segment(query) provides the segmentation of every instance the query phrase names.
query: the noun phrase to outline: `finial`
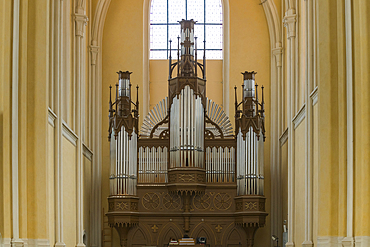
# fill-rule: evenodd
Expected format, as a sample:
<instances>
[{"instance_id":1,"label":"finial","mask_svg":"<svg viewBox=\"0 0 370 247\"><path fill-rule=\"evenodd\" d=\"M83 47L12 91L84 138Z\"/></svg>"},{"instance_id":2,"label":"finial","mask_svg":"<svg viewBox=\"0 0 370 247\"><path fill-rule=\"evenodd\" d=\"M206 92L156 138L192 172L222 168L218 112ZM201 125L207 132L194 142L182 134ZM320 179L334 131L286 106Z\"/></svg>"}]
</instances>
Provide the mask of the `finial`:
<instances>
[{"instance_id":1,"label":"finial","mask_svg":"<svg viewBox=\"0 0 370 247\"><path fill-rule=\"evenodd\" d=\"M111 92L112 86L111 85L109 86L110 90L110 98L109 102L111 103L112 102L111 97Z\"/></svg>"}]
</instances>

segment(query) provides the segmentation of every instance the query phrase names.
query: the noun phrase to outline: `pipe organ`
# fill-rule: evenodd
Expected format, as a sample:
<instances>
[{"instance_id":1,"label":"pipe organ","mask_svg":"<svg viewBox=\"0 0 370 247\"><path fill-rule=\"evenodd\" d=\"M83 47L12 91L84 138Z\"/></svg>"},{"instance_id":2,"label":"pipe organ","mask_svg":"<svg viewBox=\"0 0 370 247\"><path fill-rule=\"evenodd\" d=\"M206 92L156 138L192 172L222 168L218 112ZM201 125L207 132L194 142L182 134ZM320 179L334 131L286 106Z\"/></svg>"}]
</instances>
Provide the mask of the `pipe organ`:
<instances>
[{"instance_id":1,"label":"pipe organ","mask_svg":"<svg viewBox=\"0 0 370 247\"><path fill-rule=\"evenodd\" d=\"M265 138L264 117L264 99L262 86L262 102L258 101L258 86L255 82L255 72L243 72L244 79L242 87L242 101L238 103L235 87L235 133L229 118L219 105L206 97L205 50L202 64L197 58L197 39L194 33L195 22L191 20L181 20L181 34L177 40L177 59L169 58L168 96L157 104L144 119L140 131L138 129L138 116L139 102L132 102L131 94L130 72L118 72L119 77L116 87L115 102L110 95L109 110L109 134L111 159L109 209L107 213L109 224L119 232L122 247L135 245L137 229L154 229L147 237L147 245L162 246L168 243L168 237L178 239L182 237L207 239L212 246L227 246L227 241L222 242L220 233L225 224L232 226L228 231L237 231L242 246L253 246L254 233L260 227L264 226L267 214L265 210L263 159L263 143Z\"/></svg>"}]
</instances>

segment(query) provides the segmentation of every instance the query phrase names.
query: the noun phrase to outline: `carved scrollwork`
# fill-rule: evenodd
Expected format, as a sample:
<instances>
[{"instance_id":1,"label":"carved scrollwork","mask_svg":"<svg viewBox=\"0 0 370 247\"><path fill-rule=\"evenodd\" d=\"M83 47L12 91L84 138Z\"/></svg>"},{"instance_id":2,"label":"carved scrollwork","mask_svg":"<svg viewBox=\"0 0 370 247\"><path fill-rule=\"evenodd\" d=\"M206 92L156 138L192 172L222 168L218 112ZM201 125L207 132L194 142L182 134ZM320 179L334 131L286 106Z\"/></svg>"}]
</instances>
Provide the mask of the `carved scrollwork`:
<instances>
[{"instance_id":1,"label":"carved scrollwork","mask_svg":"<svg viewBox=\"0 0 370 247\"><path fill-rule=\"evenodd\" d=\"M159 205L160 200L158 195L157 194L153 192L149 192L144 195L142 199L142 204L144 208L149 210L156 209Z\"/></svg>"},{"instance_id":2,"label":"carved scrollwork","mask_svg":"<svg viewBox=\"0 0 370 247\"><path fill-rule=\"evenodd\" d=\"M159 136L159 139L169 139L169 133L170 135L169 130L170 129L166 129L162 131Z\"/></svg>"},{"instance_id":3,"label":"carved scrollwork","mask_svg":"<svg viewBox=\"0 0 370 247\"><path fill-rule=\"evenodd\" d=\"M201 183L205 182L205 176L202 174L197 174L197 182Z\"/></svg>"},{"instance_id":4,"label":"carved scrollwork","mask_svg":"<svg viewBox=\"0 0 370 247\"><path fill-rule=\"evenodd\" d=\"M181 204L181 197L177 194L171 194L171 195L167 193L163 196L162 201L164 208L169 209L177 209Z\"/></svg>"},{"instance_id":5,"label":"carved scrollwork","mask_svg":"<svg viewBox=\"0 0 370 247\"><path fill-rule=\"evenodd\" d=\"M225 193L219 193L215 195L214 200L214 206L219 210L226 210L230 208L232 204L231 196L229 194Z\"/></svg>"},{"instance_id":6,"label":"carved scrollwork","mask_svg":"<svg viewBox=\"0 0 370 247\"><path fill-rule=\"evenodd\" d=\"M194 196L193 201L194 208L198 209L199 210L204 210L208 209L211 203L211 198L207 192L206 194L202 195L197 194L197 195Z\"/></svg>"},{"instance_id":7,"label":"carved scrollwork","mask_svg":"<svg viewBox=\"0 0 370 247\"><path fill-rule=\"evenodd\" d=\"M259 211L265 211L265 203L264 202L260 202L259 205Z\"/></svg>"},{"instance_id":8,"label":"carved scrollwork","mask_svg":"<svg viewBox=\"0 0 370 247\"><path fill-rule=\"evenodd\" d=\"M245 205L245 210L250 211L256 210L258 209L257 206L257 202L246 202Z\"/></svg>"},{"instance_id":9,"label":"carved scrollwork","mask_svg":"<svg viewBox=\"0 0 370 247\"><path fill-rule=\"evenodd\" d=\"M131 210L133 211L137 211L138 209L138 203L134 202L131 202Z\"/></svg>"},{"instance_id":10,"label":"carved scrollwork","mask_svg":"<svg viewBox=\"0 0 370 247\"><path fill-rule=\"evenodd\" d=\"M120 210L121 211L125 210L129 210L129 207L128 202L117 202L116 205L116 210Z\"/></svg>"},{"instance_id":11,"label":"carved scrollwork","mask_svg":"<svg viewBox=\"0 0 370 247\"><path fill-rule=\"evenodd\" d=\"M242 202L238 202L237 204L236 202L236 211L242 211L243 210L243 206Z\"/></svg>"},{"instance_id":12,"label":"carved scrollwork","mask_svg":"<svg viewBox=\"0 0 370 247\"><path fill-rule=\"evenodd\" d=\"M196 174L178 174L178 181L181 182L195 182L195 177L194 175Z\"/></svg>"},{"instance_id":13,"label":"carved scrollwork","mask_svg":"<svg viewBox=\"0 0 370 247\"><path fill-rule=\"evenodd\" d=\"M212 131L211 131L207 129L205 131L205 139L215 139L215 137Z\"/></svg>"},{"instance_id":14,"label":"carved scrollwork","mask_svg":"<svg viewBox=\"0 0 370 247\"><path fill-rule=\"evenodd\" d=\"M168 179L170 183L175 183L176 181L176 174L169 174L169 178Z\"/></svg>"}]
</instances>

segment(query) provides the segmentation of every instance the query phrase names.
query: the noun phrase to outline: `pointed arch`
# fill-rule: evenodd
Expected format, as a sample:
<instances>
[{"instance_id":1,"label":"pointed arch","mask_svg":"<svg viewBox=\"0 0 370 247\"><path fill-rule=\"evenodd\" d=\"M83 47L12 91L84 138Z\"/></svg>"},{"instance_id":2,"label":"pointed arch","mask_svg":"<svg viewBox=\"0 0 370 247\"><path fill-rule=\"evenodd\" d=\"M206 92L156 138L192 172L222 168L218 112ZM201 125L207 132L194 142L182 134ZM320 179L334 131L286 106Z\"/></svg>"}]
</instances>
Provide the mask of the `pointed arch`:
<instances>
[{"instance_id":1,"label":"pointed arch","mask_svg":"<svg viewBox=\"0 0 370 247\"><path fill-rule=\"evenodd\" d=\"M243 229L241 227L237 226L233 223L226 228L222 237L222 244L237 244L241 243L241 246L245 246L247 244L246 241L247 238L245 233Z\"/></svg>"},{"instance_id":2,"label":"pointed arch","mask_svg":"<svg viewBox=\"0 0 370 247\"><path fill-rule=\"evenodd\" d=\"M151 236L150 234L145 227L141 227L139 226L131 230L128 235L128 245L131 246L134 244L150 245L151 241Z\"/></svg>"},{"instance_id":3,"label":"pointed arch","mask_svg":"<svg viewBox=\"0 0 370 247\"><path fill-rule=\"evenodd\" d=\"M209 244L211 246L215 246L216 242L216 237L214 232L210 225L204 222L202 222L197 225L196 225L190 234L190 236L194 238L195 239L199 237L206 237L207 239L207 244ZM205 236L203 235L201 234L205 234Z\"/></svg>"},{"instance_id":4,"label":"pointed arch","mask_svg":"<svg viewBox=\"0 0 370 247\"><path fill-rule=\"evenodd\" d=\"M182 238L183 234L183 231L175 224L171 222L170 222L163 226L163 228L159 231L157 241L157 246L161 246L166 243L168 243L168 241L170 237L173 238L178 239Z\"/></svg>"}]
</instances>

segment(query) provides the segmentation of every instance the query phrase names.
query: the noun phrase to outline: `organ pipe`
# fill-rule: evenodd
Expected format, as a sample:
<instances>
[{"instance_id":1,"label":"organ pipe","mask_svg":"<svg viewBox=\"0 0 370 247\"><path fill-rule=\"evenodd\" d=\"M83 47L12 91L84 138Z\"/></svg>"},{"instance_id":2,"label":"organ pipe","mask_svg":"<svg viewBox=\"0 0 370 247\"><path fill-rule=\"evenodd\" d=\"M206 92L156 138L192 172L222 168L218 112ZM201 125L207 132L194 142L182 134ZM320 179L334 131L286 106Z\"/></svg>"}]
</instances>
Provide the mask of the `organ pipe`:
<instances>
[{"instance_id":1,"label":"organ pipe","mask_svg":"<svg viewBox=\"0 0 370 247\"><path fill-rule=\"evenodd\" d=\"M171 159L170 168L181 167L189 167L204 168L204 145L203 141L204 137L204 110L201 99L195 95L193 89L186 85L182 90L178 98L175 97L171 106L170 115L170 161Z\"/></svg>"},{"instance_id":2,"label":"organ pipe","mask_svg":"<svg viewBox=\"0 0 370 247\"><path fill-rule=\"evenodd\" d=\"M131 140L128 133L124 130L125 126L121 126L121 131L117 134L117 138L112 139L110 145L111 166L110 173L110 195L136 195L137 173L137 136L135 132L132 135Z\"/></svg>"},{"instance_id":3,"label":"organ pipe","mask_svg":"<svg viewBox=\"0 0 370 247\"><path fill-rule=\"evenodd\" d=\"M263 169L263 143L265 138L264 117L264 101L260 102L258 100L258 86L255 82L255 76L256 72L243 72L242 98L242 102L238 103L235 86L235 108L237 148L237 191L238 195L263 195L264 180ZM242 105L242 110L238 110L240 105ZM262 100L263 98L263 88L262 86ZM259 138L262 133L263 138Z\"/></svg>"}]
</instances>

